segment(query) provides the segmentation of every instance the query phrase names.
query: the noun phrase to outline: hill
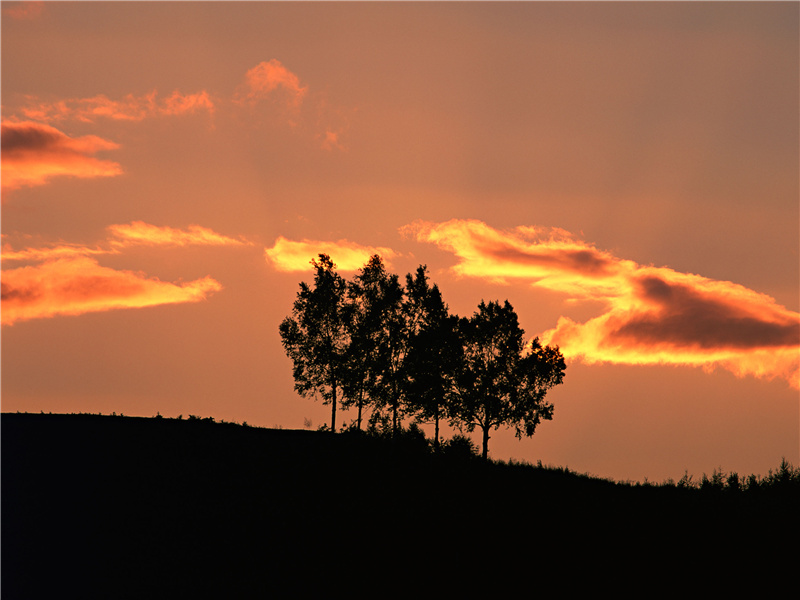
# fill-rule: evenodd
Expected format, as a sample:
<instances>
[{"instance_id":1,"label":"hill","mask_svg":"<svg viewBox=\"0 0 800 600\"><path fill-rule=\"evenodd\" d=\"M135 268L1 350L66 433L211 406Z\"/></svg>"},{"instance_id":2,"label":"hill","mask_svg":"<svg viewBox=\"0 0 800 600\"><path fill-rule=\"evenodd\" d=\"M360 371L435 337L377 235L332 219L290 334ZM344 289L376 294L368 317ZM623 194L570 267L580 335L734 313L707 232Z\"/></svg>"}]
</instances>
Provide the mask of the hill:
<instances>
[{"instance_id":1,"label":"hill","mask_svg":"<svg viewBox=\"0 0 800 600\"><path fill-rule=\"evenodd\" d=\"M573 565L608 562L611 547L617 559L642 566L644 558L666 560L678 543L682 557L724 556L737 563L756 553L763 558L790 540L795 544L798 531L797 492L711 493L671 486L631 486L574 474L564 470L486 462L473 458L431 455L423 446L351 434L253 428L198 419L187 420L86 415L2 414L2 585L4 598L127 597L192 597L218 590L209 597L247 597L274 592L276 582L297 575L296 584L307 584L323 574L345 582L371 576L413 578L428 569L456 580L490 564L536 566L566 558Z\"/></svg>"}]
</instances>

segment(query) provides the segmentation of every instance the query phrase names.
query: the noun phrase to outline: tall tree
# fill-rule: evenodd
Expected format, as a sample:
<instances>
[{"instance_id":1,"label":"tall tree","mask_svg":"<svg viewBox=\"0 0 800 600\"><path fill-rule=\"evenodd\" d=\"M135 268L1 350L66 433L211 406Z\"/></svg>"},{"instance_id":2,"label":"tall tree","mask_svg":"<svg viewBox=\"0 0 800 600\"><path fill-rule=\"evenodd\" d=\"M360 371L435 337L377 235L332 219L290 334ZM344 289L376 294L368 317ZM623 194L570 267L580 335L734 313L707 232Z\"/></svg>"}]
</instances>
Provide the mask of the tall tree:
<instances>
[{"instance_id":1,"label":"tall tree","mask_svg":"<svg viewBox=\"0 0 800 600\"><path fill-rule=\"evenodd\" d=\"M458 318L450 315L438 287L429 285L425 266L419 266L414 277L409 273L406 278L406 297L405 306L408 328L408 349L404 362L407 410L415 415L419 421L434 423L434 448L438 450L440 422L447 417L448 402L451 397L457 369L463 353L458 335Z\"/></svg>"},{"instance_id":2,"label":"tall tree","mask_svg":"<svg viewBox=\"0 0 800 600\"><path fill-rule=\"evenodd\" d=\"M370 405L376 410L388 409L392 417L392 431L397 432L403 391L402 380L402 365L406 348L407 330L403 306L403 289L396 275L387 273L381 257L374 254L355 277L349 292L354 313L353 343L351 347L351 362L357 370L350 373L351 378L348 385L349 394L358 393L358 405L363 406L365 393Z\"/></svg>"},{"instance_id":3,"label":"tall tree","mask_svg":"<svg viewBox=\"0 0 800 600\"><path fill-rule=\"evenodd\" d=\"M507 299L502 307L499 302L481 303L471 319L462 319L460 327L464 348L464 359L458 379L456 400L452 412L454 422L472 432L477 427L482 430L483 457L487 458L490 432L502 426L513 426L519 439L523 434L531 437L540 421L552 419L553 405L545 400L546 393L555 385L562 383L566 365L558 348L542 347L537 338L526 347L516 313Z\"/></svg>"},{"instance_id":4,"label":"tall tree","mask_svg":"<svg viewBox=\"0 0 800 600\"><path fill-rule=\"evenodd\" d=\"M331 430L336 432L336 411L338 400L337 393L340 388L346 365L346 352L349 341L349 311L346 301L346 282L335 270L335 265L327 254L319 254L319 260L310 261L315 271L313 288L303 281L293 306L292 316L284 319L279 328L283 346L287 354L292 360L296 391L304 397L320 395L324 404L331 403Z\"/></svg>"},{"instance_id":5,"label":"tall tree","mask_svg":"<svg viewBox=\"0 0 800 600\"><path fill-rule=\"evenodd\" d=\"M356 406L357 411L356 423L359 430L362 426L364 409L368 406L375 404L381 367L381 357L378 352L381 343L382 317L381 310L382 280L386 276L381 259L377 255L372 257L347 286L348 305L351 311L350 330L350 342L347 353L347 370L343 382L347 406Z\"/></svg>"}]
</instances>

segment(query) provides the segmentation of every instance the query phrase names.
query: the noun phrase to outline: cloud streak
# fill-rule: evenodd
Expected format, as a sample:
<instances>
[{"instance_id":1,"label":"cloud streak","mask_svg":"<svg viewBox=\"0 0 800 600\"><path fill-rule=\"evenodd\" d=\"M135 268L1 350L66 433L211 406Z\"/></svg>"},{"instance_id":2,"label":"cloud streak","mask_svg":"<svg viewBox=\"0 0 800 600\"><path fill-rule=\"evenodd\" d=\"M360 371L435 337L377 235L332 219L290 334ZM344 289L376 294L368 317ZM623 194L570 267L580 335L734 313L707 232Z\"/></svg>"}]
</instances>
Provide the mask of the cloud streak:
<instances>
[{"instance_id":1,"label":"cloud streak","mask_svg":"<svg viewBox=\"0 0 800 600\"><path fill-rule=\"evenodd\" d=\"M15 122L3 121L0 126L1 132L0 146L2 146L2 190L11 190L26 186L36 186L46 184L52 177L65 176L83 178L108 177L121 174L122 170L119 164L111 161L99 159L92 156L98 152L117 149L118 145L102 138L91 135L73 138L51 126L30 121Z\"/></svg>"},{"instance_id":2,"label":"cloud streak","mask_svg":"<svg viewBox=\"0 0 800 600\"><path fill-rule=\"evenodd\" d=\"M122 224L112 225L107 228L111 236L110 243L114 246L147 245L153 246L158 245L178 246L197 245L226 246L233 245L237 246L249 244L247 242L228 237L198 225L191 225L185 230L163 226L156 226L140 221L135 221L128 224Z\"/></svg>"},{"instance_id":3,"label":"cloud streak","mask_svg":"<svg viewBox=\"0 0 800 600\"><path fill-rule=\"evenodd\" d=\"M39 262L39 264L9 269L4 267L2 274L2 322L3 326L26 320L127 308L139 308L164 304L197 302L222 289L221 284L209 276L186 283L170 283L147 277L141 272L122 271L100 266L94 256L121 254L125 249L136 246L183 247L191 245L214 246L243 246L251 243L225 236L198 225L190 225L186 230L151 225L138 220L128 224L112 225L107 228L108 238L94 247L84 245L61 243L47 247L31 247L16 251L6 242L2 249L3 264L11 262Z\"/></svg>"},{"instance_id":4,"label":"cloud streak","mask_svg":"<svg viewBox=\"0 0 800 600\"><path fill-rule=\"evenodd\" d=\"M77 244L61 244L43 247L30 247L16 251L9 243L3 244L2 257L3 262L24 261L42 261L63 258L109 254L118 254L124 248L135 246L169 246L180 247L193 245L214 246L235 246L252 245L251 242L222 235L208 228L192 224L184 230L165 226L158 226L139 221L134 221L127 224L114 224L106 228L109 234L106 240L93 247Z\"/></svg>"},{"instance_id":5,"label":"cloud streak","mask_svg":"<svg viewBox=\"0 0 800 600\"><path fill-rule=\"evenodd\" d=\"M95 259L87 257L72 257L48 261L40 265L23 267L2 271L2 325L7 326L21 321L65 315L76 315L125 308L139 308L159 305L202 301L211 293L222 289L221 284L209 277L185 283L173 284L130 271L122 271L100 266Z\"/></svg>"},{"instance_id":6,"label":"cloud streak","mask_svg":"<svg viewBox=\"0 0 800 600\"><path fill-rule=\"evenodd\" d=\"M366 246L346 240L340 240L335 242L306 240L298 241L289 240L281 236L276 241L273 247L265 250L266 259L276 270L286 272L302 272L308 270L312 259L317 258L320 253L329 254L339 270L346 271L354 271L363 267L372 255L377 254L383 258L385 264L390 265L389 260L398 254L389 248Z\"/></svg>"},{"instance_id":7,"label":"cloud streak","mask_svg":"<svg viewBox=\"0 0 800 600\"><path fill-rule=\"evenodd\" d=\"M53 102L41 102L35 97L28 97L28 105L20 110L29 119L48 123L67 120L75 120L93 124L99 117L119 121L141 121L147 118L190 114L200 112L215 113L215 104L208 93L204 91L192 94L183 94L177 90L165 98L158 98L158 92L154 90L150 93L140 96L129 94L120 100L113 100L102 94L87 98L70 99Z\"/></svg>"},{"instance_id":8,"label":"cloud streak","mask_svg":"<svg viewBox=\"0 0 800 600\"><path fill-rule=\"evenodd\" d=\"M479 221L454 220L443 223L417 222L402 228L402 232L420 241L432 243L455 254L460 262L452 269L461 276L480 277L498 282L523 281L537 287L565 294L576 300L602 301L606 311L582 324L562 316L554 327L540 336L545 343L559 345L565 356L591 363L692 365L710 370L721 366L737 375L784 379L800 390L800 314L777 304L774 299L731 282L713 280L697 275L681 273L665 267L643 266L599 250L564 231L522 227L507 231L496 230Z\"/></svg>"}]
</instances>

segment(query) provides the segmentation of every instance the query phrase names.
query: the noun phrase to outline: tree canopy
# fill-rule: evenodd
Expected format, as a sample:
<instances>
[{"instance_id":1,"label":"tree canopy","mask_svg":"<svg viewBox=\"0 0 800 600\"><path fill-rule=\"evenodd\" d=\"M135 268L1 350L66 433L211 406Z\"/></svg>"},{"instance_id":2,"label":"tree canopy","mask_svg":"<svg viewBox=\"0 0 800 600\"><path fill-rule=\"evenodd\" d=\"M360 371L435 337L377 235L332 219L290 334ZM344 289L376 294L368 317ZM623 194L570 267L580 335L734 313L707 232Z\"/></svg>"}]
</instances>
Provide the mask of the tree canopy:
<instances>
[{"instance_id":1,"label":"tree canopy","mask_svg":"<svg viewBox=\"0 0 800 600\"><path fill-rule=\"evenodd\" d=\"M484 459L487 455L491 432L501 427L513 427L518 438L533 435L539 422L552 419L554 408L546 399L547 391L563 382L566 365L558 347L542 346L537 337L526 343L515 311L509 302L481 302L471 319L451 315L437 285L430 285L425 265L406 277L405 287L400 284L398 276L388 273L379 255L374 255L349 283L339 276L330 257L321 253L318 260L311 261L315 274L313 287L302 282L291 315L280 324L282 343L293 364L295 388L302 396L322 397L324 403L332 403L331 430L336 431L336 407L357 408L356 428L361 429L365 410L371 410L372 417L391 421L392 432L397 432L403 418L409 416L420 422L435 424L434 446L438 448L440 423L444 421L461 430L481 429Z\"/></svg>"},{"instance_id":2,"label":"tree canopy","mask_svg":"<svg viewBox=\"0 0 800 600\"><path fill-rule=\"evenodd\" d=\"M337 393L345 376L348 350L350 339L350 310L346 302L346 282L335 270L335 265L327 254L319 254L319 261L311 260L315 272L313 288L303 281L293 307L292 316L285 318L279 328L283 346L287 354L292 360L296 391L303 397L321 395L324 404L332 404L331 430L336 431Z\"/></svg>"},{"instance_id":3,"label":"tree canopy","mask_svg":"<svg viewBox=\"0 0 800 600\"><path fill-rule=\"evenodd\" d=\"M470 431L477 427L482 431L483 456L487 458L490 433L501 426L514 426L518 439L523 435L532 436L541 420L553 419L553 404L545 401L545 395L550 388L562 382L566 366L563 357L557 348L542 347L537 337L526 346L524 342L524 332L519 325L517 315L507 299L502 306L497 302L481 303L471 319L463 319L460 326L464 355L456 386L455 400L450 409L454 420Z\"/></svg>"}]
</instances>

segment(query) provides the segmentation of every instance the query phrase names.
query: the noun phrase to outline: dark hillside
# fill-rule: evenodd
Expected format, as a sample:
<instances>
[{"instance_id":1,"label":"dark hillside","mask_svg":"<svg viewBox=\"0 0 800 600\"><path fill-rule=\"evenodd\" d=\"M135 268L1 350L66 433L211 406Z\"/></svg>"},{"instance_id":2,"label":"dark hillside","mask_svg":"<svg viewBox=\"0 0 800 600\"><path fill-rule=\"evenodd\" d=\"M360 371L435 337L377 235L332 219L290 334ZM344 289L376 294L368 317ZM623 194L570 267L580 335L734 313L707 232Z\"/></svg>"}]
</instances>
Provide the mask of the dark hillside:
<instances>
[{"instance_id":1,"label":"dark hillside","mask_svg":"<svg viewBox=\"0 0 800 600\"><path fill-rule=\"evenodd\" d=\"M797 540L797 496L713 494L673 487L620 485L556 470L429 455L425 449L352 434L263 429L209 421L81 415L2 414L2 588L4 598L133 597L235 597L274 590L275 582L300 572L299 585L328 572L343 580L393 573L405 581L420 575L419 568L446 569L450 578L490 559L509 565L569 558L569 562L608 560L609 547L631 559L670 553L677 542L686 556L725 552L738 559L752 553L754 541L768 553L776 541Z\"/></svg>"}]
</instances>

